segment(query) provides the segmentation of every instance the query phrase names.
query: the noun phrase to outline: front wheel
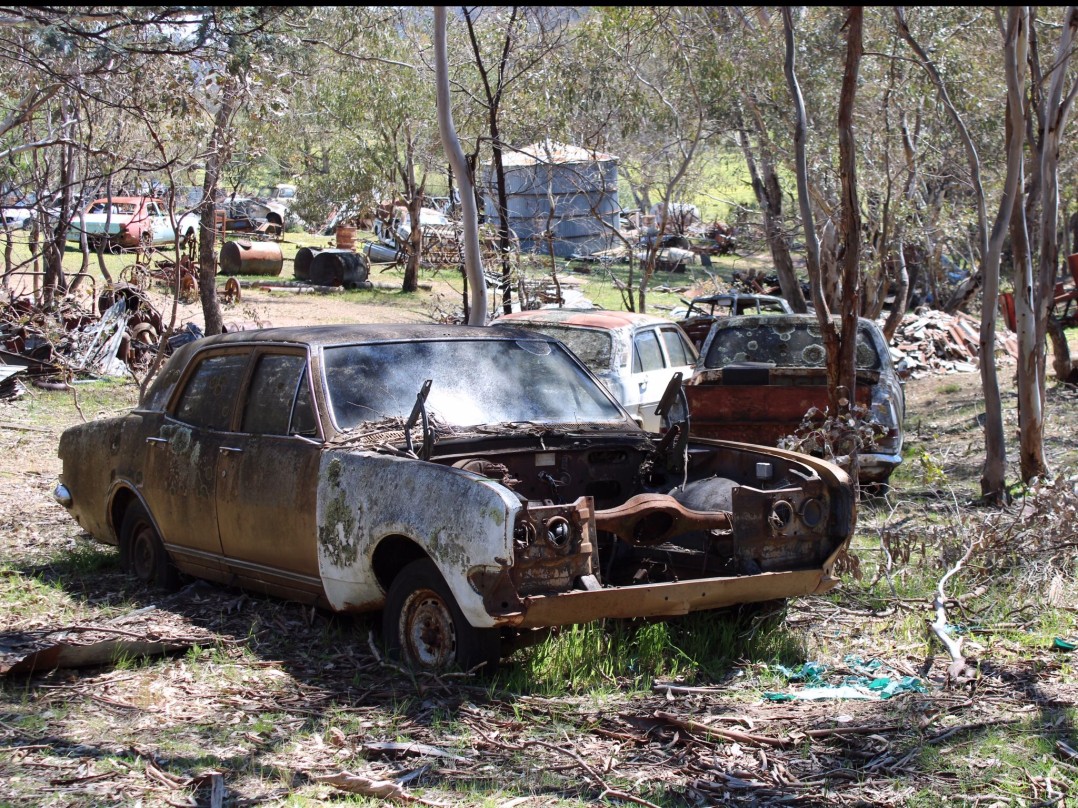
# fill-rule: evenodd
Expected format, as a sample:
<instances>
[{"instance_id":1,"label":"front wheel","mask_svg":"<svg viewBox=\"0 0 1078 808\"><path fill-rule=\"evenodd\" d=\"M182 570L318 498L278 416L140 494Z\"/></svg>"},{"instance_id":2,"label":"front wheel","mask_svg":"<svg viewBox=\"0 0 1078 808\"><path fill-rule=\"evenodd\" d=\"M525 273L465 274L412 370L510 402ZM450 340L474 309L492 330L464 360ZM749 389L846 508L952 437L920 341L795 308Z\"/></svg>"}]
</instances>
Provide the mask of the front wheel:
<instances>
[{"instance_id":1,"label":"front wheel","mask_svg":"<svg viewBox=\"0 0 1078 808\"><path fill-rule=\"evenodd\" d=\"M500 638L498 630L493 628L476 628L470 625L457 604L449 588L434 563L427 558L409 563L395 578L388 591L383 614L383 637L389 656L416 670L441 671L456 667L465 671L485 664L485 670L493 670L500 658Z\"/></svg>"},{"instance_id":2,"label":"front wheel","mask_svg":"<svg viewBox=\"0 0 1078 808\"><path fill-rule=\"evenodd\" d=\"M154 585L166 591L174 591L179 588L179 575L168 554L147 511L142 504L136 502L129 506L125 512L119 536L120 558L123 568L144 583Z\"/></svg>"}]
</instances>

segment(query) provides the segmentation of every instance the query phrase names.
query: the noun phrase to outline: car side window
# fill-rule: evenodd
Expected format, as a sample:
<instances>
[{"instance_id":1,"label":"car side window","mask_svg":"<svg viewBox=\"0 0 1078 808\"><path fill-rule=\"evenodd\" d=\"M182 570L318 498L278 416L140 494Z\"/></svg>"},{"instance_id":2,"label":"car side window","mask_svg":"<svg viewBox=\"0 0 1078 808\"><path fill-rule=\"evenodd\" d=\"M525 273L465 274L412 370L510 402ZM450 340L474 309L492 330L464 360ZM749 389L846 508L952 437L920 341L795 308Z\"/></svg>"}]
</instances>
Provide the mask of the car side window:
<instances>
[{"instance_id":1,"label":"car side window","mask_svg":"<svg viewBox=\"0 0 1078 808\"><path fill-rule=\"evenodd\" d=\"M683 334L674 328L662 328L661 332L663 340L671 366L686 366L694 363L692 353Z\"/></svg>"},{"instance_id":2,"label":"car side window","mask_svg":"<svg viewBox=\"0 0 1078 808\"><path fill-rule=\"evenodd\" d=\"M308 434L314 413L310 408L309 390L305 397L301 388L306 388L306 356L291 354L264 354L259 359L253 375L249 390L242 423L242 431L257 434L287 435L292 433L294 412L301 403L310 413L309 417L300 416L299 421L306 420L298 434Z\"/></svg>"},{"instance_id":3,"label":"car side window","mask_svg":"<svg viewBox=\"0 0 1078 808\"><path fill-rule=\"evenodd\" d=\"M190 376L177 404L175 418L191 425L217 430L227 430L230 426L236 397L244 377L249 355L245 352L212 356L202 361Z\"/></svg>"},{"instance_id":4,"label":"car side window","mask_svg":"<svg viewBox=\"0 0 1078 808\"><path fill-rule=\"evenodd\" d=\"M644 372L662 369L665 366L657 334L654 329L637 332L634 338L633 372Z\"/></svg>"}]
</instances>

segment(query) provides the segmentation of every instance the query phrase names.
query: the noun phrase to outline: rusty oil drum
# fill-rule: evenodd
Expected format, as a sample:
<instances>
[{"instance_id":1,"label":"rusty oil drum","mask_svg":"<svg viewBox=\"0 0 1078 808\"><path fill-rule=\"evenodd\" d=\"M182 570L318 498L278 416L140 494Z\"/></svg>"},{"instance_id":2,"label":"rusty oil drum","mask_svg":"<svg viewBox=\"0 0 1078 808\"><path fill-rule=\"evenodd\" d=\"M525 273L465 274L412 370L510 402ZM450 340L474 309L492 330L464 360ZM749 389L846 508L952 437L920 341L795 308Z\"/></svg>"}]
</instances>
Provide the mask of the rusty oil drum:
<instances>
[{"instance_id":1,"label":"rusty oil drum","mask_svg":"<svg viewBox=\"0 0 1078 808\"><path fill-rule=\"evenodd\" d=\"M373 284L368 280L369 264L366 257L351 250L335 249L326 249L314 256L310 266L310 282L315 285L349 289L370 288Z\"/></svg>"},{"instance_id":2,"label":"rusty oil drum","mask_svg":"<svg viewBox=\"0 0 1078 808\"><path fill-rule=\"evenodd\" d=\"M228 275L279 275L283 268L283 255L280 245L275 242L234 241L225 243L221 249L219 259L220 273Z\"/></svg>"},{"instance_id":3,"label":"rusty oil drum","mask_svg":"<svg viewBox=\"0 0 1078 808\"><path fill-rule=\"evenodd\" d=\"M296 280L305 281L310 281L311 276L310 271L311 264L315 256L319 254L322 250L320 248L308 247L302 247L297 252L294 262L294 276Z\"/></svg>"}]
</instances>

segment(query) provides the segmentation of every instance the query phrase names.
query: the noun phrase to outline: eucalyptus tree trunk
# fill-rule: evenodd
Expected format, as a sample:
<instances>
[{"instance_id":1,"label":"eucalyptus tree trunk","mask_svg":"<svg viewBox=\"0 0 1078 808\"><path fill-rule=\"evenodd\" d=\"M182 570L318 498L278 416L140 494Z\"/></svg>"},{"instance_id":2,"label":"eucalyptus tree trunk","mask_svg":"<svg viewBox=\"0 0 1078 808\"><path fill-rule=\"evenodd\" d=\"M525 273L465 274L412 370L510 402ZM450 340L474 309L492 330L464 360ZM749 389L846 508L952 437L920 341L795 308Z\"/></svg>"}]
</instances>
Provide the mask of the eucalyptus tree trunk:
<instances>
[{"instance_id":1,"label":"eucalyptus tree trunk","mask_svg":"<svg viewBox=\"0 0 1078 808\"><path fill-rule=\"evenodd\" d=\"M1030 352L1035 351L1037 392L1042 406L1031 414L1027 424L1020 416L1020 435L1023 481L1048 473L1043 444L1043 402L1046 392L1046 358L1044 350L1053 303L1055 280L1059 260L1058 227L1059 212L1058 165L1061 138L1078 83L1073 83L1067 97L1063 99L1063 87L1078 25L1078 8L1071 6L1066 11L1043 116L1045 126L1040 157L1041 201L1039 279L1033 299L1034 333ZM1026 353L1020 334L1019 343L1020 357L1025 358ZM1053 339L1053 345L1058 346L1059 342Z\"/></svg>"},{"instance_id":2,"label":"eucalyptus tree trunk","mask_svg":"<svg viewBox=\"0 0 1078 808\"><path fill-rule=\"evenodd\" d=\"M238 105L238 96L231 86L224 91L214 118L214 126L206 158L200 216L199 261L199 293L204 319L204 333L208 336L223 333L223 319L216 294L216 276L217 272L216 251L215 203L222 166L227 162L229 155L229 129L232 117Z\"/></svg>"},{"instance_id":3,"label":"eucalyptus tree trunk","mask_svg":"<svg viewBox=\"0 0 1078 808\"><path fill-rule=\"evenodd\" d=\"M747 165L754 193L762 213L765 235L776 271L783 296L790 304L795 312L807 313L807 304L795 273L789 242L785 232L782 214L782 192L771 147L766 138L766 131L755 103L749 100L759 142L760 157L758 166L747 134L740 119L739 140Z\"/></svg>"},{"instance_id":4,"label":"eucalyptus tree trunk","mask_svg":"<svg viewBox=\"0 0 1078 808\"><path fill-rule=\"evenodd\" d=\"M1004 53L1009 65L1005 69L1008 86L1009 133L1017 126L1016 142L1007 141L1007 181L990 239L986 203L979 156L964 120L953 103L938 68L921 45L912 37L902 7L894 7L897 29L935 86L943 106L957 129L967 155L971 185L977 205L977 238L981 263L969 280L945 308L952 311L963 305L983 284L984 292L979 337L980 367L985 406L985 443L986 457L981 480L982 495L986 500L1001 501L1005 499L1006 451L1002 418L1002 406L995 363L995 332L999 276L999 258L1011 213L1013 197L1017 190L1017 174L1021 159L1023 128L1018 66L1025 61L1026 29L1019 10L1011 9L1005 36ZM1015 63L1020 39L1023 61Z\"/></svg>"},{"instance_id":5,"label":"eucalyptus tree trunk","mask_svg":"<svg viewBox=\"0 0 1078 808\"><path fill-rule=\"evenodd\" d=\"M831 316L831 310L824 292L825 281L821 267L820 246L811 205L806 155L807 115L795 68L795 46L792 17L789 7L782 7L785 41L785 53L784 70L794 108L795 118L794 137L796 180L806 246L806 259L814 307L821 330L826 353L829 403L832 414L838 414L840 407L840 396L839 388L840 337Z\"/></svg>"},{"instance_id":6,"label":"eucalyptus tree trunk","mask_svg":"<svg viewBox=\"0 0 1078 808\"><path fill-rule=\"evenodd\" d=\"M473 177L470 171L454 125L451 106L446 38L446 7L435 7L434 54L437 89L437 108L440 136L445 150L458 180L462 205L463 246L465 267L465 276L470 288L468 319L468 325L485 325L487 316L487 295L480 254L477 211Z\"/></svg>"},{"instance_id":7,"label":"eucalyptus tree trunk","mask_svg":"<svg viewBox=\"0 0 1078 808\"><path fill-rule=\"evenodd\" d=\"M414 154L415 150L415 143L410 130L406 125L405 130L405 163L400 168L401 177L405 190L411 226L408 238L408 252L402 284L402 292L417 292L419 272L423 246L423 236L420 218L425 189L426 175L424 171L422 182L417 182L416 178Z\"/></svg>"},{"instance_id":8,"label":"eucalyptus tree trunk","mask_svg":"<svg viewBox=\"0 0 1078 808\"><path fill-rule=\"evenodd\" d=\"M863 7L851 7L846 20L847 42L846 62L838 110L839 165L842 194L843 254L842 266L841 329L837 387L845 391L850 406L855 402L857 329L860 310L860 273L861 221L856 175L856 147L852 124L860 62L863 50Z\"/></svg>"}]
</instances>

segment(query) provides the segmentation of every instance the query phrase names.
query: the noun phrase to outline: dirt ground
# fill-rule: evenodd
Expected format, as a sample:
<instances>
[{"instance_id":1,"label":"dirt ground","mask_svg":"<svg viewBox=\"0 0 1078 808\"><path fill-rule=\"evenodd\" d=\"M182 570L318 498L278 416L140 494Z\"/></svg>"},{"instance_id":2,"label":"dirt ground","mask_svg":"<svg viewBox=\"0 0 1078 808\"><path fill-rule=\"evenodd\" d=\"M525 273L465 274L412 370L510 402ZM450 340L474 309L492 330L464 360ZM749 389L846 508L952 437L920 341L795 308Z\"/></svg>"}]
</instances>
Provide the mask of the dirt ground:
<instances>
[{"instance_id":1,"label":"dirt ground","mask_svg":"<svg viewBox=\"0 0 1078 808\"><path fill-rule=\"evenodd\" d=\"M608 803L674 806L719 805L1076 805L1078 679L1067 656L1009 640L970 638L970 650L982 661L976 678L949 683L946 656L920 633L911 640L908 627L933 617L923 599L866 600L855 585L839 598L804 598L790 604L785 623L836 674L858 672L847 652L883 660L894 676L920 676L928 690L877 701L768 701L762 694L777 685L759 661L745 658L715 682L662 682L643 694L616 682L600 697L542 697L508 692L471 678L408 676L384 661L370 641L372 621L341 619L296 605L197 582L168 597L139 588L119 572L114 552L94 546L50 496L59 470L56 442L65 425L120 410L133 392L103 396L77 389L76 394L35 391L0 408L0 595L10 610L0 616L0 650L10 655L65 636L78 641L105 637L174 643L179 652L49 673L0 677L0 806L139 806L337 805L351 793L427 805L548 806ZM977 373L914 379L907 384L909 439L955 482L979 477L981 398ZM427 322L437 302L421 295L409 308L357 303L342 296L251 289L225 319L282 325L340 322ZM1054 387L1049 399L1049 461L1075 475L1078 394ZM985 733L1011 725L1021 734L1044 739L1045 768L1033 771L977 742ZM894 500L923 497L936 482L910 468L896 486ZM1001 371L1009 437L1016 429L1013 363ZM889 503L864 505L861 518L869 537L888 519ZM197 307L182 307L180 319L200 320ZM1069 581L1064 607L1077 608Z\"/></svg>"}]
</instances>

